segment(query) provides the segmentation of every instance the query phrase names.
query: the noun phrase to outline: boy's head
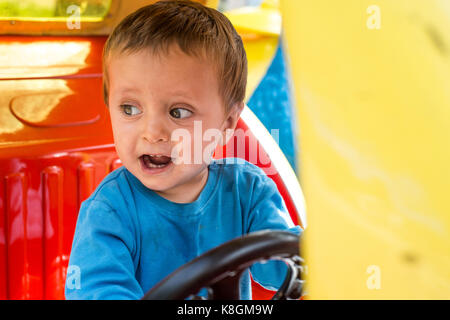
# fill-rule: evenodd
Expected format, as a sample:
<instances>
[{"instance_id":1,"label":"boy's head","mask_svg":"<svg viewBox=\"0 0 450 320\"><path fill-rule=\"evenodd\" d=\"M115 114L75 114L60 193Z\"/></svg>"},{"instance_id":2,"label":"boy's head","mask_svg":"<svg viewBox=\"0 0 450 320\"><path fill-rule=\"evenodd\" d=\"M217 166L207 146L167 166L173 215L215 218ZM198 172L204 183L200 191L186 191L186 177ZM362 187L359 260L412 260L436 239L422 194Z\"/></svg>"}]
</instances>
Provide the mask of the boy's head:
<instances>
[{"instance_id":1,"label":"boy's head","mask_svg":"<svg viewBox=\"0 0 450 320\"><path fill-rule=\"evenodd\" d=\"M109 37L104 47L103 54L103 91L105 103L109 106L109 89L108 60L112 54L135 52L141 50L149 50L154 53L165 54L174 43L186 54L192 56L200 56L207 59L213 66L219 80L219 88L226 112L236 104L244 101L247 82L247 59L241 38L227 18L216 10L206 7L199 3L186 0L178 1L160 1L140 9L129 15L117 26Z\"/></svg>"},{"instance_id":2,"label":"boy's head","mask_svg":"<svg viewBox=\"0 0 450 320\"><path fill-rule=\"evenodd\" d=\"M205 184L208 174L206 168L216 145L223 140L228 129L234 130L243 106L247 75L247 63L242 41L226 17L217 11L189 1L162 1L142 8L125 18L111 34L104 47L104 96L110 112L116 150L125 167L147 187L168 199L177 202L190 202L194 200Z\"/></svg>"}]
</instances>

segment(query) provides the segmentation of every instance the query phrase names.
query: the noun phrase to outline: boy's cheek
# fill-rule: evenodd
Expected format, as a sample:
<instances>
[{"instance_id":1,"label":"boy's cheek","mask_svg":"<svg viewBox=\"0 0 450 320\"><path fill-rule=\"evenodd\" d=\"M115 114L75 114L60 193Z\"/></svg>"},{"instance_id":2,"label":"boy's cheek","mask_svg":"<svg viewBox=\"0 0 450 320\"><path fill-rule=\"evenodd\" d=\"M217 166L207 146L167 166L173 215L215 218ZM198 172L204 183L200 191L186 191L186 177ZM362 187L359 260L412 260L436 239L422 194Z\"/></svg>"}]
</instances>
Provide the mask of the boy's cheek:
<instances>
[{"instance_id":1,"label":"boy's cheek","mask_svg":"<svg viewBox=\"0 0 450 320\"><path fill-rule=\"evenodd\" d=\"M176 164L184 164L188 165L192 164L196 165L201 164L208 164L211 162L215 149L223 142L223 137L219 130L204 132L202 135L190 136L184 136L180 139L174 141L174 146L171 153L172 161Z\"/></svg>"}]
</instances>

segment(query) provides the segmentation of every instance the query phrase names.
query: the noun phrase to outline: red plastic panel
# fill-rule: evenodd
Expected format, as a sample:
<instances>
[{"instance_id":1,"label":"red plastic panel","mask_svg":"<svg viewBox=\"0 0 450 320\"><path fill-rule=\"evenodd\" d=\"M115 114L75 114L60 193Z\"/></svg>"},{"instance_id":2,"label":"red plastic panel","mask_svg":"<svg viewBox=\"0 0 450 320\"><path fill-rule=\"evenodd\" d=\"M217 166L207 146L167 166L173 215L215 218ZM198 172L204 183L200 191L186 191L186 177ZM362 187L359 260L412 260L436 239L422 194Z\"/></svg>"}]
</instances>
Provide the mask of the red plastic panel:
<instances>
[{"instance_id":1,"label":"red plastic panel","mask_svg":"<svg viewBox=\"0 0 450 320\"><path fill-rule=\"evenodd\" d=\"M70 152L57 153L29 159L27 157L8 159L0 159L0 215L0 299L64 299L64 289L65 277L80 201L89 195L117 162L114 149L111 145Z\"/></svg>"},{"instance_id":2,"label":"red plastic panel","mask_svg":"<svg viewBox=\"0 0 450 320\"><path fill-rule=\"evenodd\" d=\"M5 211L7 235L6 239L7 249L8 268L7 272L8 278L8 289L9 298L14 299L40 299L42 290L43 267L42 262L43 257L42 246L42 216L37 216L28 210L28 202L32 200L32 195L29 189L27 176L23 171L6 176L5 181L6 200Z\"/></svg>"},{"instance_id":3,"label":"red plastic panel","mask_svg":"<svg viewBox=\"0 0 450 320\"><path fill-rule=\"evenodd\" d=\"M63 178L63 169L58 166L48 166L43 171L43 181L42 185L43 195L44 237L45 276L44 287L44 299L64 299L64 282L66 271L67 260L68 256L64 254L63 243L63 237L65 229L64 222L64 213L63 209L64 201Z\"/></svg>"},{"instance_id":4,"label":"red plastic panel","mask_svg":"<svg viewBox=\"0 0 450 320\"><path fill-rule=\"evenodd\" d=\"M7 290L8 285L7 262L6 232L6 228L5 224L6 220L5 206L6 196L4 185L4 181L3 178L0 182L0 299L7 299L8 295Z\"/></svg>"},{"instance_id":5,"label":"red plastic panel","mask_svg":"<svg viewBox=\"0 0 450 320\"><path fill-rule=\"evenodd\" d=\"M90 195L95 189L96 185L94 180L95 172L95 165L91 162L82 162L79 166L77 172L78 179L77 183L78 195L78 207L80 207L82 202L87 199Z\"/></svg>"}]
</instances>

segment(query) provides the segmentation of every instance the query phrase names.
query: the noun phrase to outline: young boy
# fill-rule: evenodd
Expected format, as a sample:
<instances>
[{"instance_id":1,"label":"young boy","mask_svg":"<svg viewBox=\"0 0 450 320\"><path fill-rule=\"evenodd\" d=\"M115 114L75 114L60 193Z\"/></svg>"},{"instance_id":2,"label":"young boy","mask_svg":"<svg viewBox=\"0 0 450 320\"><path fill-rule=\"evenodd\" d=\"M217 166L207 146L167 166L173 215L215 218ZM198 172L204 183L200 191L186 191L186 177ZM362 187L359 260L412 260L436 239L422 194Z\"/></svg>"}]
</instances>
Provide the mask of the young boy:
<instances>
[{"instance_id":1,"label":"young boy","mask_svg":"<svg viewBox=\"0 0 450 320\"><path fill-rule=\"evenodd\" d=\"M247 73L247 60L241 39L225 16L217 11L189 1L163 1L142 8L125 18L113 31L104 47L104 97L110 113L116 150L124 166L108 175L80 208L69 264L69 270L79 269L79 280L75 285L72 277L68 277L65 294L67 299L139 299L158 282L177 268L205 252L227 241L251 232L266 229L289 229L296 233L301 231L283 218L287 211L274 183L257 167L247 162L235 164L229 159L223 162L211 161L213 148L206 152L212 141L204 138L203 131L216 132L215 142L225 144L227 131L234 130L244 104ZM277 261L270 272L262 272L257 265L252 270L252 276L264 286L273 287L281 284L284 270ZM245 273L241 280L241 299L251 299L249 274ZM183 135L183 149L177 148L174 132ZM203 132L198 134L199 123Z\"/></svg>"}]
</instances>

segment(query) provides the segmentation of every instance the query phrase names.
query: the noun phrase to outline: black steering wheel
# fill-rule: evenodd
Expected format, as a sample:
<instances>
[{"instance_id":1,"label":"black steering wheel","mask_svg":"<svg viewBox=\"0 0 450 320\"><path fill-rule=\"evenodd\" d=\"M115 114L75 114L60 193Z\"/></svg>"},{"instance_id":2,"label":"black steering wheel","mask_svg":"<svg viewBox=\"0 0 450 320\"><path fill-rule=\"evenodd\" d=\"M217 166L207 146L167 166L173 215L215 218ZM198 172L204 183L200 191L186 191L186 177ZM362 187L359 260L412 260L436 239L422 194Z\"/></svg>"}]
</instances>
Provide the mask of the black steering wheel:
<instances>
[{"instance_id":1,"label":"black steering wheel","mask_svg":"<svg viewBox=\"0 0 450 320\"><path fill-rule=\"evenodd\" d=\"M290 232L284 231L258 231L227 242L203 254L177 269L157 284L143 296L142 300L179 300L193 297L201 288L206 288L208 293L208 299L221 300L236 300L240 298L239 289L239 280L243 272L254 263L270 260L284 260L288 266L288 272L282 285L272 299L276 300L297 299L301 297L303 284L301 277L301 265L303 261L300 257L299 246L300 237Z\"/></svg>"}]
</instances>

